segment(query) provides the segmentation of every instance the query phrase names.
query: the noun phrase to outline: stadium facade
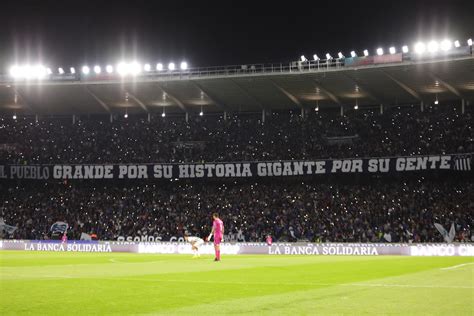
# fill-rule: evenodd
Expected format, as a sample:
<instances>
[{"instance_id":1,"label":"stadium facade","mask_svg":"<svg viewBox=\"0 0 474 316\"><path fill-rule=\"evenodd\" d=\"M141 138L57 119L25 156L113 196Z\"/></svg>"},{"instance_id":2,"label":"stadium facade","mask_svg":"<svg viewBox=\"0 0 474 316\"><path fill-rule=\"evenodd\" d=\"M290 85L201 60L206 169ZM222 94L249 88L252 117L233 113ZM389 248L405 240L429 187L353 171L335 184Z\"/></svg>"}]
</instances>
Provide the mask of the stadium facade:
<instances>
[{"instance_id":1,"label":"stadium facade","mask_svg":"<svg viewBox=\"0 0 474 316\"><path fill-rule=\"evenodd\" d=\"M435 102L458 102L463 108L474 101L474 60L471 46L463 46L433 53L399 53L370 56L334 58L323 60L307 60L289 63L228 66L167 71L144 71L134 76L104 73L74 73L50 74L39 80L14 79L9 75L0 76L0 111L10 114L47 116L105 114L115 115L134 114L146 115L159 114L165 115L172 114L197 115L201 113L224 113L224 117L234 112L263 112L262 119L270 110L299 110L304 116L307 111L317 109L335 109L343 113L354 108L368 106L377 107L381 113L389 106L415 104L422 108Z\"/></svg>"}]
</instances>

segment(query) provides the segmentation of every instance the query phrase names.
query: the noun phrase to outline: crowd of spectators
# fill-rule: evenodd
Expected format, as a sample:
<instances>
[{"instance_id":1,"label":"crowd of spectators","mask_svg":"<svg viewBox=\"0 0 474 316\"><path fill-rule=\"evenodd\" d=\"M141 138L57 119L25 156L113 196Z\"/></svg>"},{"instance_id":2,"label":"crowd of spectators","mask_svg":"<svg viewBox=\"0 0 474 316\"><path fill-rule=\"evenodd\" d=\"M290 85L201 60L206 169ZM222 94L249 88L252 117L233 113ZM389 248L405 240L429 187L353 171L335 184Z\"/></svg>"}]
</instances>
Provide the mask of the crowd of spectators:
<instances>
[{"instance_id":1,"label":"crowd of spectators","mask_svg":"<svg viewBox=\"0 0 474 316\"><path fill-rule=\"evenodd\" d=\"M200 236L208 235L210 228L210 214L216 210L220 212L226 226L228 240L263 241L266 235L272 235L275 241L402 242L438 242L444 240L433 224L438 222L448 229L455 223L457 241L473 241L474 183L470 180L430 180L405 177L390 181L386 179L369 179L363 184L331 179L319 183L280 179L276 182L243 180L154 182L75 181L63 183L47 182L0 182L0 216L6 224L17 227L7 238L42 239L49 238L49 229L56 220L69 223L68 236L73 239L79 239L82 233L95 234L102 240L116 240L120 237L150 236L164 240L181 236L185 231ZM468 106L464 114L454 107L428 107L421 111L419 107L390 107L381 115L378 110L353 111L344 116L330 112L310 112L303 117L298 113L273 112L262 121L261 114L240 113L228 116L226 120L220 115L191 116L187 123L183 117L153 117L150 121L142 117L117 118L112 122L103 117L81 117L73 124L70 119L42 118L37 121L27 118L0 118L0 164L99 163L130 163L243 161L339 158L474 152L472 109Z\"/></svg>"},{"instance_id":2,"label":"crowd of spectators","mask_svg":"<svg viewBox=\"0 0 474 316\"><path fill-rule=\"evenodd\" d=\"M36 122L33 118L19 118L14 120L0 116L0 163L14 164L67 163L120 163L243 161L336 158L453 153L474 151L474 134L472 113L469 106L463 115L456 107L428 107L422 112L419 107L392 107L380 115L379 110L363 110L353 111L344 116L331 112L309 112L303 119L299 113L274 112L267 116L263 125L261 114L229 114L226 120L220 115L191 116L187 123L183 117L154 117L149 121L144 117L117 118L111 123L108 117L80 118L73 124L71 119L41 118Z\"/></svg>"},{"instance_id":3,"label":"crowd of spectators","mask_svg":"<svg viewBox=\"0 0 474 316\"><path fill-rule=\"evenodd\" d=\"M210 213L218 211L225 224L227 240L264 241L266 235L272 235L275 241L350 242L442 242L443 238L433 225L438 222L449 230L453 222L457 231L455 241L474 241L474 182L465 180L437 181L417 178L399 182L376 180L368 184L352 183L317 183L298 180L271 182L239 181L201 182L181 180L164 184L153 182L136 182L124 183L94 182L46 183L39 186L34 183L15 186L1 187L0 217L8 224L18 227L9 238L36 239L47 239L50 226L58 220L69 223L68 237L79 240L81 233L96 234L100 240L116 240L120 237L133 237L150 236L163 240L182 236L184 231L203 237L207 235L211 228Z\"/></svg>"}]
</instances>

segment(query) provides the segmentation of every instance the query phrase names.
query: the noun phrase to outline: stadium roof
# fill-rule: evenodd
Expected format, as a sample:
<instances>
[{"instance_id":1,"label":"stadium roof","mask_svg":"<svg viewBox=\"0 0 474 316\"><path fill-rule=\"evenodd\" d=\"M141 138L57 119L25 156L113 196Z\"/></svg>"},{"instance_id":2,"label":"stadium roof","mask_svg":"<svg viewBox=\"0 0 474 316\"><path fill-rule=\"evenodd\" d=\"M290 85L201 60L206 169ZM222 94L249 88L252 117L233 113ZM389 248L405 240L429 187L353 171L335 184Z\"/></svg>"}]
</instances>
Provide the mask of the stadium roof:
<instances>
[{"instance_id":1,"label":"stadium roof","mask_svg":"<svg viewBox=\"0 0 474 316\"><path fill-rule=\"evenodd\" d=\"M284 109L315 108L317 104L322 108L360 105L380 105L432 103L436 99L441 102L449 100L474 100L474 59L472 55L456 58L446 58L442 60L419 61L413 60L387 64L350 67L333 64L329 67L307 67L295 64L286 66L280 65L222 67L164 76L154 76L130 78L91 78L87 80L19 82L0 77L0 112L30 115L70 115L122 113L127 109L128 113L161 113L165 107L167 113L181 113L218 112L259 111L263 109Z\"/></svg>"}]
</instances>

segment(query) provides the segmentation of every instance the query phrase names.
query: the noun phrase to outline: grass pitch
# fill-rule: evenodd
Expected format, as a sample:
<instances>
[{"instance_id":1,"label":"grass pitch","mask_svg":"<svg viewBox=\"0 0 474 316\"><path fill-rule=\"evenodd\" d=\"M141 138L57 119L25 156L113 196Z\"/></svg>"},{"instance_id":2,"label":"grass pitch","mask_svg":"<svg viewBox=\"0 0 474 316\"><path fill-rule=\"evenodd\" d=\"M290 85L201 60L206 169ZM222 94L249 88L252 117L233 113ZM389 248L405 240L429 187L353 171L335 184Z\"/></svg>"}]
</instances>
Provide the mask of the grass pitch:
<instances>
[{"instance_id":1,"label":"grass pitch","mask_svg":"<svg viewBox=\"0 0 474 316\"><path fill-rule=\"evenodd\" d=\"M0 315L30 314L35 315L152 315L156 314L177 315L247 314L268 315L348 315L361 314L474 315L474 257L361 257L339 256L332 257L314 256L223 256L222 262L213 262L210 256L193 259L186 255L171 255L63 253L0 251Z\"/></svg>"}]
</instances>

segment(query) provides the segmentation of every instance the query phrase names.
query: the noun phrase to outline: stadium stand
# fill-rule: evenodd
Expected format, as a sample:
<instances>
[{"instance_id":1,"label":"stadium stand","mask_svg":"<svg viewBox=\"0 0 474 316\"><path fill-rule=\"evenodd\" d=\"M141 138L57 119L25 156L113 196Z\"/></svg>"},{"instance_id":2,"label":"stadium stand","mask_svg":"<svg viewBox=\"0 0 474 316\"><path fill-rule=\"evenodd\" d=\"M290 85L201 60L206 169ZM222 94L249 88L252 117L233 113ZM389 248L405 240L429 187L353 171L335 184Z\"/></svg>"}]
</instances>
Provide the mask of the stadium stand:
<instances>
[{"instance_id":1,"label":"stadium stand","mask_svg":"<svg viewBox=\"0 0 474 316\"><path fill-rule=\"evenodd\" d=\"M208 230L209 214L217 209L226 221L229 240L262 241L270 234L277 241L307 240L317 242L438 242L444 240L432 224L436 222L448 227L455 222L457 241L473 241L474 186L471 180L460 177L454 181L443 175L428 177L413 175L393 179L389 177L330 178L316 182L303 177L275 182L247 180L152 182L50 181L41 186L34 182L2 183L0 213L6 223L19 227L7 238L48 239L48 228L56 221L64 221L70 224L69 239L79 239L82 233L95 234L105 240L116 240L121 237L149 236L163 240L182 236L185 229L203 237ZM70 120L44 119L36 122L30 118L13 120L2 117L0 128L1 160L2 164L75 163L245 161L284 159L299 159L457 153L473 152L473 130L470 106L463 115L456 107L438 106L427 107L422 113L418 107L392 107L382 115L372 110L353 111L342 117L330 112L315 112L305 118L288 112L275 112L263 125L258 115L236 114L224 121L220 116L194 117L187 123L176 117L154 118L149 122L141 118L118 119L111 123L98 117L84 118L72 124Z\"/></svg>"},{"instance_id":2,"label":"stadium stand","mask_svg":"<svg viewBox=\"0 0 474 316\"><path fill-rule=\"evenodd\" d=\"M73 163L119 163L243 161L368 157L405 155L465 153L474 151L474 132L470 107L462 114L458 107L433 105L422 112L415 106L393 107L380 116L377 110L362 110L349 112L344 116L330 112L314 112L302 119L300 115L289 112L275 112L262 124L260 115L238 114L225 120L220 116L193 117L186 123L182 117L153 118L150 122L143 118L123 118L110 122L106 116L81 119L73 125L70 119L43 119L35 122L34 117L14 120L9 117L0 118L0 143L4 147L0 152L0 161L6 164Z\"/></svg>"},{"instance_id":3,"label":"stadium stand","mask_svg":"<svg viewBox=\"0 0 474 316\"><path fill-rule=\"evenodd\" d=\"M472 181L464 180L449 181L431 180L420 177L404 180L400 182L375 180L365 183L352 183L342 184L338 181L319 183L292 180L281 181L277 183L261 182L239 182L209 183L182 181L174 183L127 183L81 182L20 185L8 188L2 187L3 203L0 207L0 214L7 223L17 225L18 229L8 237L22 239L49 239L49 227L57 221L64 221L70 224L69 239L80 239L81 233L95 234L104 240L116 240L120 237L134 237L149 236L156 240L168 240L172 237L182 237L185 230L203 237L209 232L209 214L218 209L227 224L227 241L263 241L269 233L277 241L350 242L443 242L443 237L436 230L432 223L437 222L448 228L454 222L457 234L454 241L465 242L474 241L473 219L474 198L474 186Z\"/></svg>"}]
</instances>

